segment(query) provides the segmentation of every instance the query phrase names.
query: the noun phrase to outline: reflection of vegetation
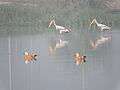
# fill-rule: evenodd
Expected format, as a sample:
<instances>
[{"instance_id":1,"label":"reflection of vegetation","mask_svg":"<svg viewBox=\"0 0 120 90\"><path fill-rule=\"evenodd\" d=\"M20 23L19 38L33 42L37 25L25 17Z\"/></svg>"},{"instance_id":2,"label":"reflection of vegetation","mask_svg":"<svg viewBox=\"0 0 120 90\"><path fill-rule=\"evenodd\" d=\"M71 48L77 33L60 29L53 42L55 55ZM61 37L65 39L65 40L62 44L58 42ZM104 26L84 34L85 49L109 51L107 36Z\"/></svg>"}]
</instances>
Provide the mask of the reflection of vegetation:
<instances>
[{"instance_id":1,"label":"reflection of vegetation","mask_svg":"<svg viewBox=\"0 0 120 90\"><path fill-rule=\"evenodd\" d=\"M32 7L26 4L27 5L22 6L22 4L14 4L4 5L0 5L0 28L3 29L8 28L13 31L23 31L21 30L28 32L28 31L32 32L31 31L35 32L40 31L48 31L48 23L53 17L51 16L55 16L56 22L57 23L64 26L69 26L75 29L77 29L87 27L89 26L91 20L96 17L96 18L99 22L103 22L105 24L109 26L113 25L119 25L120 23L120 15L118 14L114 14L110 13L109 14L107 10L100 9L98 8L94 9L88 6L89 7L86 7L89 3L88 1L90 0L84 0L87 2L82 4L77 2L79 1L77 0L74 1L72 0L70 2L67 0L53 0L53 2L49 2L49 6L45 1L37 4L40 4ZM91 5L95 3L95 1L91 0ZM100 5L100 0L99 3ZM96 5L98 6L97 3ZM94 3L92 3L93 1ZM51 3L51 7L50 5ZM86 6L84 6L85 4Z\"/></svg>"},{"instance_id":2,"label":"reflection of vegetation","mask_svg":"<svg viewBox=\"0 0 120 90\"><path fill-rule=\"evenodd\" d=\"M105 4L109 9L114 10L119 10L120 12L120 0L106 0Z\"/></svg>"}]
</instances>

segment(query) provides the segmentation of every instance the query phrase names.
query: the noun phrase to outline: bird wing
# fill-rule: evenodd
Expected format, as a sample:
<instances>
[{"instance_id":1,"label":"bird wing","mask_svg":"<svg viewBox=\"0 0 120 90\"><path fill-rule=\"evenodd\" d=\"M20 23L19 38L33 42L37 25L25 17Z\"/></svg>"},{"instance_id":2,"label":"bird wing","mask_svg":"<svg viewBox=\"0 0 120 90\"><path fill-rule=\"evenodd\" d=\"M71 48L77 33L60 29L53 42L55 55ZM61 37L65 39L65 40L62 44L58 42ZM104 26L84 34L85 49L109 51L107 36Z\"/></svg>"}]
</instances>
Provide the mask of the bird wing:
<instances>
[{"instance_id":1,"label":"bird wing","mask_svg":"<svg viewBox=\"0 0 120 90\"><path fill-rule=\"evenodd\" d=\"M103 24L99 24L98 26L103 27L108 27L108 26Z\"/></svg>"},{"instance_id":2,"label":"bird wing","mask_svg":"<svg viewBox=\"0 0 120 90\"><path fill-rule=\"evenodd\" d=\"M64 30L65 28L66 27L60 26L57 25L56 28L58 30Z\"/></svg>"}]
</instances>

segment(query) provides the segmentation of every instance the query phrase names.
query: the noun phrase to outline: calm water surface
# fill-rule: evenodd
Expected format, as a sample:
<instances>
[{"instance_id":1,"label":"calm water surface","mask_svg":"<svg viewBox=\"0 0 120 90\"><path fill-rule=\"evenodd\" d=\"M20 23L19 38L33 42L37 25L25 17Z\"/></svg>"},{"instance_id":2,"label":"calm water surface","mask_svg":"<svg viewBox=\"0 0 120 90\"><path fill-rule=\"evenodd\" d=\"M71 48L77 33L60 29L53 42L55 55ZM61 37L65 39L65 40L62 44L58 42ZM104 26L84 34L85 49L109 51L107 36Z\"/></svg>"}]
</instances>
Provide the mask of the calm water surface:
<instances>
[{"instance_id":1,"label":"calm water surface","mask_svg":"<svg viewBox=\"0 0 120 90\"><path fill-rule=\"evenodd\" d=\"M99 32L95 31L83 30L82 29L78 31L74 31L71 33L60 35L59 34L55 32L51 32L42 34L29 35L19 35L16 33L9 33L9 35L5 33L2 34L0 38L0 90L119 90L119 86L120 82L119 78L120 74L119 68L120 68L118 55L119 57L120 50L119 46L120 46L119 40L120 36L120 33L118 29L113 29L112 31L108 32ZM90 40L95 40L95 39L100 37L101 36L112 36L112 40L107 42L102 45L99 46L96 50L92 50L90 46ZM23 56L25 50L27 50L31 52L33 50L37 52L39 56L37 61L33 63L27 64L24 63ZM87 56L87 62L78 66L75 65L73 58L73 56L75 52L79 52ZM49 46L53 46L54 47L56 43L61 39L67 41L68 41L68 45L62 48L56 50L55 54L51 55L49 55Z\"/></svg>"}]
</instances>

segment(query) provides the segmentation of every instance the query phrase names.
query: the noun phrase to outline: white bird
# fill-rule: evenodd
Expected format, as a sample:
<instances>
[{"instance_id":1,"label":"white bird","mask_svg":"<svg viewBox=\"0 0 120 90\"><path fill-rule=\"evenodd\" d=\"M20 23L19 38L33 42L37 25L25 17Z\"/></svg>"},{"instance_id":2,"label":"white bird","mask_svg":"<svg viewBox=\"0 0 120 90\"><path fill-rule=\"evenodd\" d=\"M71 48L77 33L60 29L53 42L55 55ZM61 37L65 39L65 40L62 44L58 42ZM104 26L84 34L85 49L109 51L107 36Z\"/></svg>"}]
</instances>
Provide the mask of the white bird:
<instances>
[{"instance_id":1,"label":"white bird","mask_svg":"<svg viewBox=\"0 0 120 90\"><path fill-rule=\"evenodd\" d=\"M103 24L98 23L96 19L93 19L93 20L90 25L90 26L94 23L99 27L101 31L108 30L110 30L112 28L108 26Z\"/></svg>"},{"instance_id":2,"label":"white bird","mask_svg":"<svg viewBox=\"0 0 120 90\"><path fill-rule=\"evenodd\" d=\"M60 34L64 33L68 33L71 32L71 29L69 29L65 27L57 25L56 24L55 20L54 19L49 23L49 27L51 27L52 23L55 27L57 31L58 29Z\"/></svg>"},{"instance_id":3,"label":"white bird","mask_svg":"<svg viewBox=\"0 0 120 90\"><path fill-rule=\"evenodd\" d=\"M105 43L106 41L111 40L111 37L105 37L101 36L100 38L93 42L94 41L90 41L92 47L95 48L96 48L100 45Z\"/></svg>"}]
</instances>

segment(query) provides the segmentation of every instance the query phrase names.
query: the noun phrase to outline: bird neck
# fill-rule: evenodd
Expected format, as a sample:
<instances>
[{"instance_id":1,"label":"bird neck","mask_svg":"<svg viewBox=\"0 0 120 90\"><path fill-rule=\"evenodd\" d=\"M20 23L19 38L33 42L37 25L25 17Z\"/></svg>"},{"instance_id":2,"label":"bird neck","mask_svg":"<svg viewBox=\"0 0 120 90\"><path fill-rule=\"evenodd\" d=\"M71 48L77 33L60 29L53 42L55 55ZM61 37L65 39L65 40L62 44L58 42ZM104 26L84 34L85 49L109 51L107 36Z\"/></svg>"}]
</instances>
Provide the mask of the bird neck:
<instances>
[{"instance_id":1,"label":"bird neck","mask_svg":"<svg viewBox=\"0 0 120 90\"><path fill-rule=\"evenodd\" d=\"M56 23L54 19L53 21L52 21L54 26L56 27Z\"/></svg>"},{"instance_id":2,"label":"bird neck","mask_svg":"<svg viewBox=\"0 0 120 90\"><path fill-rule=\"evenodd\" d=\"M95 18L94 21L97 25L99 24Z\"/></svg>"}]
</instances>

